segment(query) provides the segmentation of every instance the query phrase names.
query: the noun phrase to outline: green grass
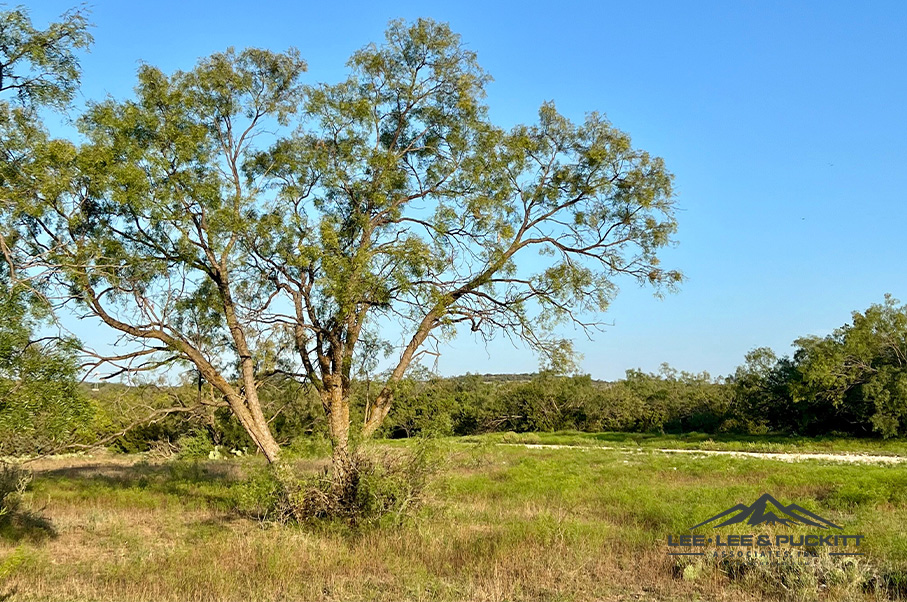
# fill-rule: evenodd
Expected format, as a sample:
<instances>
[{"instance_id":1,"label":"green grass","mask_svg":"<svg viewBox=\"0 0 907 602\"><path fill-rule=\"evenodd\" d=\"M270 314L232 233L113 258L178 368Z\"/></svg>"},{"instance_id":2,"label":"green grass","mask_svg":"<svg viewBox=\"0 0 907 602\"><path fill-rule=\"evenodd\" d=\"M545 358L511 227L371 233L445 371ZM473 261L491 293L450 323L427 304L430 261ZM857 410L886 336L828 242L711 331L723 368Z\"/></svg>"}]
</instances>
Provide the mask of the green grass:
<instances>
[{"instance_id":1,"label":"green grass","mask_svg":"<svg viewBox=\"0 0 907 602\"><path fill-rule=\"evenodd\" d=\"M829 464L816 461L789 463L751 458L635 454L597 448L543 449L493 445L498 437L482 437L465 446L461 441L441 442L442 462L425 504L409 522L359 533L262 524L242 513L249 490L244 480L262 467L257 458L156 463L121 457L43 464L25 501L52 525L52 531L39 528L0 531L0 596L15 600L586 600L720 600L774 599L881 600L907 593L907 541L907 468L896 466ZM665 537L687 533L690 526L737 503L750 503L767 491L784 503L797 503L844 526L845 532L865 534L865 558L844 560L824 556L815 565L753 566L719 561L669 558ZM662 447L670 438L651 438L646 446L629 434L620 446ZM323 459L301 459L300 470L314 473L325 466ZM539 435L542 443L561 443L577 434ZM409 447L413 442L392 442L393 447Z\"/></svg>"}]
</instances>

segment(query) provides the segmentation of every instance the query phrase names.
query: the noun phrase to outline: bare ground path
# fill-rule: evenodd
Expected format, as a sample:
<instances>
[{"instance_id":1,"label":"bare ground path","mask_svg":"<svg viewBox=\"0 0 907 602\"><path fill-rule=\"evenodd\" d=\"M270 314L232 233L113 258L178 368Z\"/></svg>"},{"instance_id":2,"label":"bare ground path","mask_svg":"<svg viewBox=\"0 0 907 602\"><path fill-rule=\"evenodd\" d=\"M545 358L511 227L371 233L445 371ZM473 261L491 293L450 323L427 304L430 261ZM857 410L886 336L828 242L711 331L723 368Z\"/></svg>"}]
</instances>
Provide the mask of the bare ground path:
<instances>
[{"instance_id":1,"label":"bare ground path","mask_svg":"<svg viewBox=\"0 0 907 602\"><path fill-rule=\"evenodd\" d=\"M621 451L631 453L654 452L668 454L687 454L707 456L712 455L719 455L757 458L789 462L794 462L806 460L815 460L848 463L868 463L898 464L907 462L907 457L895 455L875 455L855 453L821 453L799 452L786 453L778 452L755 452L724 450L681 449L651 448L632 448L608 446L576 445L545 444L502 443L499 445L520 445L530 449L600 449Z\"/></svg>"}]
</instances>

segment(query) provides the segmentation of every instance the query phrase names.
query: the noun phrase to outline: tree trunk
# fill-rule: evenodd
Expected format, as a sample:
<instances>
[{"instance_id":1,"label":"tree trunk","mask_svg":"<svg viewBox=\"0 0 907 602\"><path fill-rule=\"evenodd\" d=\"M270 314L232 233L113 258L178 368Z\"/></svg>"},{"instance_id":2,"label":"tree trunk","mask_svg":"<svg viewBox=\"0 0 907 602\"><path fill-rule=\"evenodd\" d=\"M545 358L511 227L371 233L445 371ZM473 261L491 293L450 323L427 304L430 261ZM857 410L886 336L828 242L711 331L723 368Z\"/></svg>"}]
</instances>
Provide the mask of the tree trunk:
<instances>
[{"instance_id":1,"label":"tree trunk","mask_svg":"<svg viewBox=\"0 0 907 602\"><path fill-rule=\"evenodd\" d=\"M266 422L259 430L260 434L253 438L267 460L269 464L273 464L279 460L280 454L280 447L268 427Z\"/></svg>"},{"instance_id":2,"label":"tree trunk","mask_svg":"<svg viewBox=\"0 0 907 602\"><path fill-rule=\"evenodd\" d=\"M349 400L345 398L341 386L335 385L324 392L324 402L329 411L329 422L332 447L332 488L340 500L344 501L352 493L351 488L354 468L352 453L350 446Z\"/></svg>"},{"instance_id":3,"label":"tree trunk","mask_svg":"<svg viewBox=\"0 0 907 602\"><path fill-rule=\"evenodd\" d=\"M254 443L263 453L269 464L273 464L279 460L280 448L272 433L266 420L260 411L253 415L249 410L244 397L235 393L232 389L225 387L226 391L225 397L232 411ZM257 396L254 401L257 405Z\"/></svg>"},{"instance_id":4,"label":"tree trunk","mask_svg":"<svg viewBox=\"0 0 907 602\"><path fill-rule=\"evenodd\" d=\"M348 433L348 428L346 432L334 435L333 440L332 465L332 488L337 496L344 501L353 493L351 489L354 469L352 455L349 448Z\"/></svg>"}]
</instances>

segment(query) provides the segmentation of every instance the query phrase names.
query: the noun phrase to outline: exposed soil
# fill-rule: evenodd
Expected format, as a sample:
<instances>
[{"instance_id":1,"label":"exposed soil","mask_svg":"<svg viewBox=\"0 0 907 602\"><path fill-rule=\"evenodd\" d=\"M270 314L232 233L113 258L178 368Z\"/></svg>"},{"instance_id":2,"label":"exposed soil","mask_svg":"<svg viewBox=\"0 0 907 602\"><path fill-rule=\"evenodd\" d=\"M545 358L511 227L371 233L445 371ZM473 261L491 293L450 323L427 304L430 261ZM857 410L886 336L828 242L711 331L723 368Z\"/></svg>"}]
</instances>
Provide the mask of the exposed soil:
<instances>
[{"instance_id":1,"label":"exposed soil","mask_svg":"<svg viewBox=\"0 0 907 602\"><path fill-rule=\"evenodd\" d=\"M550 444L512 444L504 443L501 445L522 445L530 449L607 449L634 453L653 452L671 454L670 453L700 455L722 455L757 458L790 462L809 460L815 460L850 463L878 463L895 464L907 462L907 457L892 455L874 455L851 453L819 453L801 452L791 453L769 452L755 452L724 450L679 449L649 448L624 448L609 446L585 446Z\"/></svg>"}]
</instances>

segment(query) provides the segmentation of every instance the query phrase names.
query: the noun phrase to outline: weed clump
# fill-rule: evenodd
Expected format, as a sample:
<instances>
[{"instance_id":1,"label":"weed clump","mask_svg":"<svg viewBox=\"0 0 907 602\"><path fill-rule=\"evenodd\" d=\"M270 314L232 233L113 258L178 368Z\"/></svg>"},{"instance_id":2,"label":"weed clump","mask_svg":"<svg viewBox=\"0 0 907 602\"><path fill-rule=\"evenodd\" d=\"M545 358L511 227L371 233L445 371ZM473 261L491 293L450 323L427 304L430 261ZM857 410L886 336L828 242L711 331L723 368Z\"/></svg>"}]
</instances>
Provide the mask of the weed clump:
<instances>
[{"instance_id":1,"label":"weed clump","mask_svg":"<svg viewBox=\"0 0 907 602\"><path fill-rule=\"evenodd\" d=\"M23 497L32 480L31 473L17 465L0 462L0 537L14 541L25 539L38 541L50 536L55 536L56 533L51 523L39 513L30 510L24 507Z\"/></svg>"},{"instance_id":2,"label":"weed clump","mask_svg":"<svg viewBox=\"0 0 907 602\"><path fill-rule=\"evenodd\" d=\"M8 522L20 509L22 496L31 482L32 478L31 474L20 467L12 464L2 463L0 467L0 523Z\"/></svg>"},{"instance_id":3,"label":"weed clump","mask_svg":"<svg viewBox=\"0 0 907 602\"><path fill-rule=\"evenodd\" d=\"M678 558L672 567L673 578L689 581L701 581L717 574L732 582L742 585L748 591L756 591L769 598L787 601L813 601L821 594L830 594L833 599L863 599L864 594L873 594L884 599L904 599L903 573L895 570L882 570L866 559L858 558L836 558L825 554L806 559L796 559L777 561L748 558Z\"/></svg>"},{"instance_id":4,"label":"weed clump","mask_svg":"<svg viewBox=\"0 0 907 602\"><path fill-rule=\"evenodd\" d=\"M403 453L382 453L357 451L350 458L348 478L339 484L327 467L316 476L303 477L298 475L292 464L284 462L256 472L245 483L239 496L240 509L262 521L283 524L303 524L312 526L334 524L357 528L387 524L399 524L421 504L430 478L438 470L438 462L432 449L424 445Z\"/></svg>"}]
</instances>

